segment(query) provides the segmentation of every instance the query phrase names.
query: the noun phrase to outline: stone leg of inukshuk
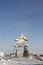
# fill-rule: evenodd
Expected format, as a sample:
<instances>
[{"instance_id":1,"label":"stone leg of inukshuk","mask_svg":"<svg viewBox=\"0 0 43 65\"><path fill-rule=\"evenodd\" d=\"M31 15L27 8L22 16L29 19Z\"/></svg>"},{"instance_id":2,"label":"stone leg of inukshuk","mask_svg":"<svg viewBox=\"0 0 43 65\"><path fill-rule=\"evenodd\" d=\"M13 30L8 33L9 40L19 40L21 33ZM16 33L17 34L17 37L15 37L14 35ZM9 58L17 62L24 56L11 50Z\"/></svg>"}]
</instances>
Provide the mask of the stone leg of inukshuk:
<instances>
[{"instance_id":1,"label":"stone leg of inukshuk","mask_svg":"<svg viewBox=\"0 0 43 65\"><path fill-rule=\"evenodd\" d=\"M28 46L26 45L24 45L23 57L28 57L29 55Z\"/></svg>"},{"instance_id":2,"label":"stone leg of inukshuk","mask_svg":"<svg viewBox=\"0 0 43 65\"><path fill-rule=\"evenodd\" d=\"M20 51L20 47L18 45L16 48L16 57L20 57L20 53L21 55Z\"/></svg>"}]
</instances>

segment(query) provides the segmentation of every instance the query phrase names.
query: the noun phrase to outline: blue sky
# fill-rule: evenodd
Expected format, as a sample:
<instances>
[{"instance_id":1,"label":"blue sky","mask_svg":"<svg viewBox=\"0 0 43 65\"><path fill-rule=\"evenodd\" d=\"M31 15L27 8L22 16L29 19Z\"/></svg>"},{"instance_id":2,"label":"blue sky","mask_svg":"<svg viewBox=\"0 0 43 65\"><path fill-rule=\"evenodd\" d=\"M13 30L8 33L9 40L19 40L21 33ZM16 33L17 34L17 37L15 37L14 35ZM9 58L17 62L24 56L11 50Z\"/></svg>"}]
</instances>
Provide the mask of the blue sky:
<instances>
[{"instance_id":1,"label":"blue sky","mask_svg":"<svg viewBox=\"0 0 43 65\"><path fill-rule=\"evenodd\" d=\"M13 45L15 44L14 40L19 36L19 34L23 33L26 37L27 35L28 40L29 39L28 43L29 47L29 51L32 52L43 52L43 0L0 0L0 50L5 51L14 51Z\"/></svg>"}]
</instances>

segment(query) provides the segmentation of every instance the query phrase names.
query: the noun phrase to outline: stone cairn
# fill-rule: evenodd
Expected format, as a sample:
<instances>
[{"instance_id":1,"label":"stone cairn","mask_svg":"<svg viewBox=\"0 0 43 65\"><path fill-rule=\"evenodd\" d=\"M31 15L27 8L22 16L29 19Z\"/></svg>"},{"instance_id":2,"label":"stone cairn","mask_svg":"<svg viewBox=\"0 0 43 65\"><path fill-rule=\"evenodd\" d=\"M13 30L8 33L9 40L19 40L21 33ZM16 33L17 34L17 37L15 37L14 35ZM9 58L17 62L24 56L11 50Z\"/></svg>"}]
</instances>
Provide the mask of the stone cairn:
<instances>
[{"instance_id":1,"label":"stone cairn","mask_svg":"<svg viewBox=\"0 0 43 65\"><path fill-rule=\"evenodd\" d=\"M27 42L28 41L26 37L22 34L20 35L19 36L15 41L16 41L16 46L13 47L16 47L16 52L15 56L18 57L22 56L21 55L21 51L20 48L23 47L24 48L23 51L23 57L28 57L29 55Z\"/></svg>"}]
</instances>

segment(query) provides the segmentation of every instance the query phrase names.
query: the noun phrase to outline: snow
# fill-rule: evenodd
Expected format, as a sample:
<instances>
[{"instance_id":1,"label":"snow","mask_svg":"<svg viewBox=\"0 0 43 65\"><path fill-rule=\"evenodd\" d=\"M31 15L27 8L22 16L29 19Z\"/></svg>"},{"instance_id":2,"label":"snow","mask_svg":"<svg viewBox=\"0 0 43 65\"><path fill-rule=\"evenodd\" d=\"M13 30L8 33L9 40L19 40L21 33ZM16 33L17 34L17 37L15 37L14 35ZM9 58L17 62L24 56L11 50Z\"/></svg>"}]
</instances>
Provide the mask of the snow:
<instances>
[{"instance_id":1,"label":"snow","mask_svg":"<svg viewBox=\"0 0 43 65\"><path fill-rule=\"evenodd\" d=\"M41 61L31 58L33 59L23 58L13 58L15 59L11 59L0 61L0 65L29 65L38 64L42 64L43 65L43 61Z\"/></svg>"}]
</instances>

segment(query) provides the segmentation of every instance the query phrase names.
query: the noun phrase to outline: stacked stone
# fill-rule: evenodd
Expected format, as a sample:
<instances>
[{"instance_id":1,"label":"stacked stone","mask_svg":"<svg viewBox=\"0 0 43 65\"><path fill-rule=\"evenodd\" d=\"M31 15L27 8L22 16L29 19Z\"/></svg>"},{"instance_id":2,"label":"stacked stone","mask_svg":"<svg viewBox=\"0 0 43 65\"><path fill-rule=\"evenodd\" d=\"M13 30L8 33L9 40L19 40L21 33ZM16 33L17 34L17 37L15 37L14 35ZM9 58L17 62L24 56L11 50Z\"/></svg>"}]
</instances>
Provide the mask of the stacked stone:
<instances>
[{"instance_id":1,"label":"stacked stone","mask_svg":"<svg viewBox=\"0 0 43 65\"><path fill-rule=\"evenodd\" d=\"M28 46L26 45L28 40L27 39L22 33L16 40L16 45L17 43L16 48L16 56L18 57L22 56L21 55L20 47L23 46L24 47L23 56L29 56L28 50Z\"/></svg>"},{"instance_id":2,"label":"stacked stone","mask_svg":"<svg viewBox=\"0 0 43 65\"><path fill-rule=\"evenodd\" d=\"M23 57L24 55L24 57L28 57L29 55L27 43L24 47Z\"/></svg>"}]
</instances>

